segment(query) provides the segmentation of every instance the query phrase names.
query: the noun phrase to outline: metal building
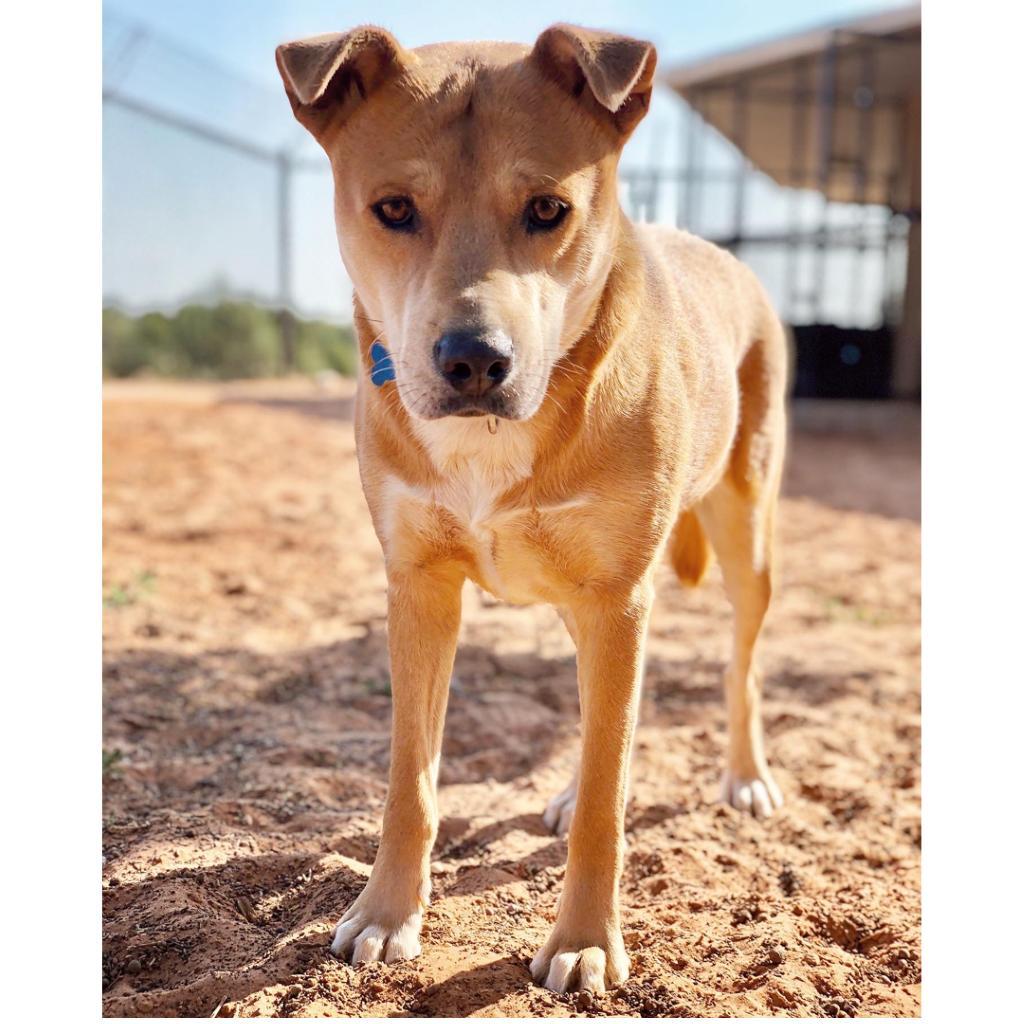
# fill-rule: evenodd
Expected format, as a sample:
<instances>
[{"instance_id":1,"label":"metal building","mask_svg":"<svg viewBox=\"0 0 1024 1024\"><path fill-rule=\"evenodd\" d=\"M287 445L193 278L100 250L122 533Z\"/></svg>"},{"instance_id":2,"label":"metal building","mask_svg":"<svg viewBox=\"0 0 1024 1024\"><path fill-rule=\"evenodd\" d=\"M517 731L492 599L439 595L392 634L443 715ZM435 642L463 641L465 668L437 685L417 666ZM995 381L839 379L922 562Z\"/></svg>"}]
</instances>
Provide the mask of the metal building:
<instances>
[{"instance_id":1,"label":"metal building","mask_svg":"<svg viewBox=\"0 0 1024 1024\"><path fill-rule=\"evenodd\" d=\"M920 395L921 153L921 12L916 5L815 30L669 69L661 79L738 151L735 166L724 171L704 165L699 131L692 130L679 178L678 222L694 226L713 185L731 190L731 224L710 237L756 264L758 251L772 249L785 267L776 299L793 328L797 347L796 394L817 397L916 398ZM767 176L788 195L788 214L770 225L756 224L749 195L758 176ZM862 287L866 273L882 273L884 284L870 300ZM849 305L836 313L835 294L842 289Z\"/></svg>"}]
</instances>

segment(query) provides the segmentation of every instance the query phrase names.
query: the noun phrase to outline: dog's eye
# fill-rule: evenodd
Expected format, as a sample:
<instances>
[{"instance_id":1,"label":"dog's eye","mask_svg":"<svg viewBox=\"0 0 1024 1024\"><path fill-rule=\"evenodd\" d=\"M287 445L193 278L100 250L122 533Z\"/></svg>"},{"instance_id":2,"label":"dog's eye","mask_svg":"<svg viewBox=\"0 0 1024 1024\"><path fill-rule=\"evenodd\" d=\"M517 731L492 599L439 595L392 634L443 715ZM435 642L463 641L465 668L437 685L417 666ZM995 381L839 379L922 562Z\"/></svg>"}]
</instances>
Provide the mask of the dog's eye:
<instances>
[{"instance_id":1,"label":"dog's eye","mask_svg":"<svg viewBox=\"0 0 1024 1024\"><path fill-rule=\"evenodd\" d=\"M397 196L382 199L371 207L378 219L385 227L395 230L412 230L415 226L416 211L412 200L407 197Z\"/></svg>"},{"instance_id":2,"label":"dog's eye","mask_svg":"<svg viewBox=\"0 0 1024 1024\"><path fill-rule=\"evenodd\" d=\"M554 196L539 196L531 199L525 212L526 225L528 230L533 231L551 230L559 225L570 210L569 204Z\"/></svg>"}]
</instances>

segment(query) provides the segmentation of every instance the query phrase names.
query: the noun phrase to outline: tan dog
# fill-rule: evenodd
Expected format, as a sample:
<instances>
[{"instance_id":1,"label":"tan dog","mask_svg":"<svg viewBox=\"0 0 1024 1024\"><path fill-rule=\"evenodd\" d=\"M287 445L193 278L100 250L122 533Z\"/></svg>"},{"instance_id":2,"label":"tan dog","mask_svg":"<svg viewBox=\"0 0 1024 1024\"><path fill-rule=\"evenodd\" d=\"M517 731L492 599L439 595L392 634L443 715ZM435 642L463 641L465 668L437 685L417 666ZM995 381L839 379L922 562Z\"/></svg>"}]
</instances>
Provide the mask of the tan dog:
<instances>
[{"instance_id":1,"label":"tan dog","mask_svg":"<svg viewBox=\"0 0 1024 1024\"><path fill-rule=\"evenodd\" d=\"M363 372L359 381L356 432L363 485L386 562L393 703L392 760L382 839L369 882L336 927L332 949L353 962L413 958L430 887L429 863L438 822L436 786L446 703L466 578L512 603L548 602L558 608L577 645L583 740L578 779L547 808L548 825L569 832L565 886L553 932L532 963L533 976L550 989L599 991L628 977L618 906L627 780L655 568L666 546L680 579L696 584L716 551L735 612L734 652L725 680L730 734L723 794L737 808L764 817L782 802L764 759L753 649L769 602L771 539L784 447L785 342L782 327L753 275L730 255L681 231L633 226L620 209L615 169L624 143L649 106L655 64L654 48L636 40L560 25L544 31L532 48L502 44L444 44L406 51L384 30L368 27L283 45L276 55L293 110L331 158L340 252L353 282Z\"/></svg>"}]
</instances>

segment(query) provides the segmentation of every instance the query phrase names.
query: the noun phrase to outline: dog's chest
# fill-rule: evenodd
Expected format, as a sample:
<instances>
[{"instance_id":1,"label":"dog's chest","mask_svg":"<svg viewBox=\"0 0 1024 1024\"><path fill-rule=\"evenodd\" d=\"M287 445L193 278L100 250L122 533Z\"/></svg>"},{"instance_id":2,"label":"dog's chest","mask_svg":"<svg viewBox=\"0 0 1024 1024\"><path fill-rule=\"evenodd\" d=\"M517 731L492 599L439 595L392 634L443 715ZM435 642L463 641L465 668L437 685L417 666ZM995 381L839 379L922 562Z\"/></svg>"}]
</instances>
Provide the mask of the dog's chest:
<instances>
[{"instance_id":1,"label":"dog's chest","mask_svg":"<svg viewBox=\"0 0 1024 1024\"><path fill-rule=\"evenodd\" d=\"M459 526L467 553L471 556L471 573L479 584L496 596L508 601L522 603L540 599L530 585L533 567L528 559L512 566L506 556L509 543L516 531L518 516L512 513L497 514L496 504L506 489L500 481L468 470L448 476L433 496L435 505L450 515Z\"/></svg>"},{"instance_id":2,"label":"dog's chest","mask_svg":"<svg viewBox=\"0 0 1024 1024\"><path fill-rule=\"evenodd\" d=\"M509 503L507 494L531 474L533 451L529 435L515 424L502 423L496 435L489 434L484 423L472 422L467 426L452 424L443 431L426 423L421 434L438 469L438 479L430 488L412 487L392 478L387 489L386 531L397 545L409 545L424 560L431 558L430 549L455 551L465 565L468 575L486 590L511 603L556 602L569 583L560 552L565 543L566 516L588 504L584 496L540 507L528 502Z\"/></svg>"}]
</instances>

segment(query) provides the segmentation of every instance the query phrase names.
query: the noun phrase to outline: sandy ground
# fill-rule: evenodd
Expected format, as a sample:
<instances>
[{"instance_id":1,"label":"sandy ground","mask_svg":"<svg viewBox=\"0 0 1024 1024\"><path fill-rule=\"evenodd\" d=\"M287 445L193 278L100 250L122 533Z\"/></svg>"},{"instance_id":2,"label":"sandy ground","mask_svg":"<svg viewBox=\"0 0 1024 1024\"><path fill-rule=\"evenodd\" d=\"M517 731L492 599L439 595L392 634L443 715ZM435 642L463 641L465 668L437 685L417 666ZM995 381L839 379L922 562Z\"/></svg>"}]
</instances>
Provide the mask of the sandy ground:
<instances>
[{"instance_id":1,"label":"sandy ground","mask_svg":"<svg viewBox=\"0 0 1024 1024\"><path fill-rule=\"evenodd\" d=\"M358 484L347 384L329 395L303 383L239 388L128 385L108 389L105 416L105 740L103 1004L105 1015L200 1016L918 1015L920 982L918 446L913 435L869 439L801 434L794 438L781 520L782 576L762 647L769 751L788 806L766 825L715 804L725 728L719 681L729 642L729 612L716 571L702 590L686 592L664 571L655 612L627 823L629 845L622 890L632 975L624 988L599 999L554 995L531 984L526 964L551 927L564 866L565 844L545 832L539 812L572 772L578 723L571 644L553 610L506 608L470 589L451 697L441 777L442 827L435 851L433 900L420 959L397 966L343 966L328 953L329 929L370 873L385 790L390 706L381 561Z\"/></svg>"}]
</instances>

